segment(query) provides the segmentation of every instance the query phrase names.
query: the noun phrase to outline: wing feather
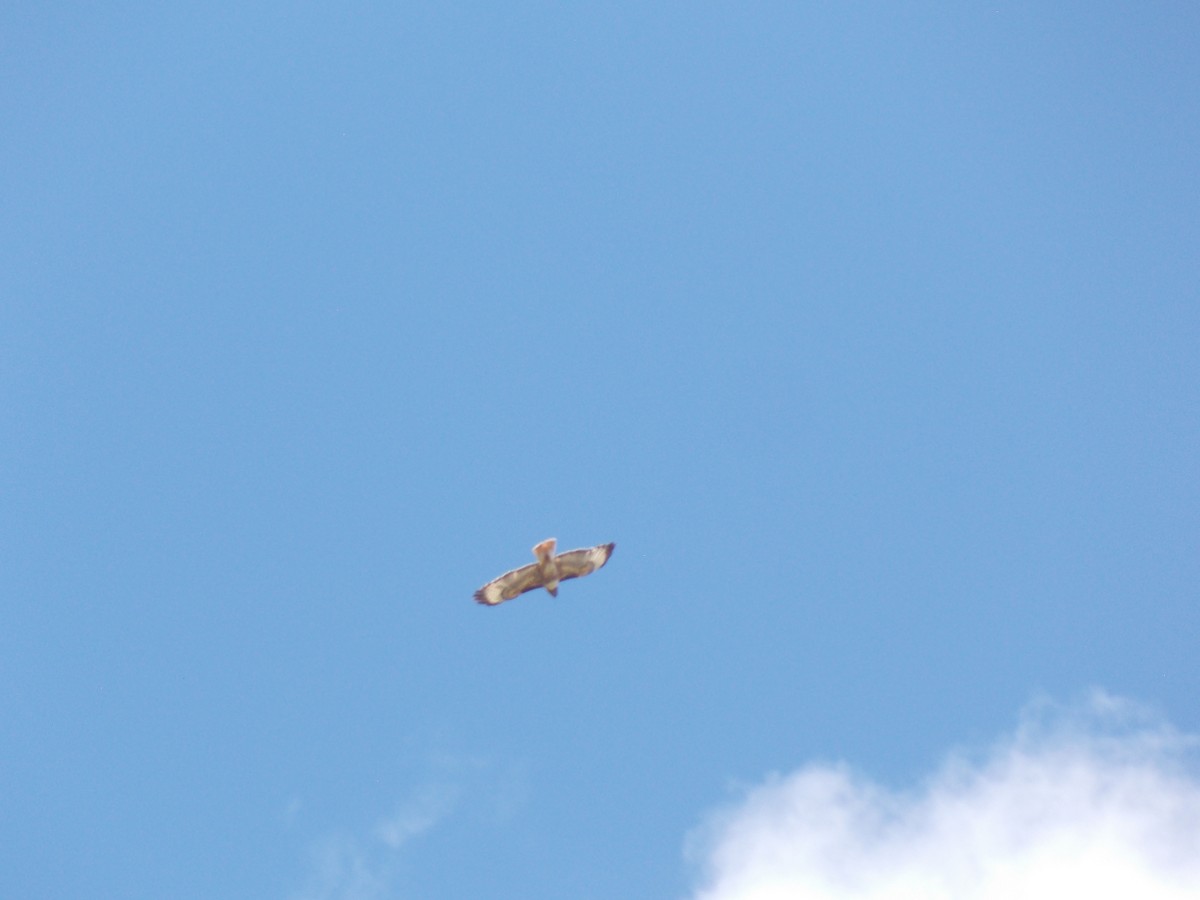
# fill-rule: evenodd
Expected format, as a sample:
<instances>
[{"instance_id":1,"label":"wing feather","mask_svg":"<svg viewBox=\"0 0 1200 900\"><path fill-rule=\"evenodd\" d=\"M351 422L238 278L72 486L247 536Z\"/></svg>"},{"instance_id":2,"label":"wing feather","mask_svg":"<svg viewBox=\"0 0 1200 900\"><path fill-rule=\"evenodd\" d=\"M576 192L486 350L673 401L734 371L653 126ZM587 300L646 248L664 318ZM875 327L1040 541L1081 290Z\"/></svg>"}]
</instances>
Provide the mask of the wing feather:
<instances>
[{"instance_id":1,"label":"wing feather","mask_svg":"<svg viewBox=\"0 0 1200 900\"><path fill-rule=\"evenodd\" d=\"M612 554L615 544L609 543L589 548L577 549L560 554L555 557L555 561L559 574L560 581L583 576L589 574L604 565Z\"/></svg>"},{"instance_id":2,"label":"wing feather","mask_svg":"<svg viewBox=\"0 0 1200 900\"><path fill-rule=\"evenodd\" d=\"M474 593L474 598L477 602L488 605L496 605L530 590L544 586L540 577L537 564L533 563L507 572L485 585Z\"/></svg>"}]
</instances>

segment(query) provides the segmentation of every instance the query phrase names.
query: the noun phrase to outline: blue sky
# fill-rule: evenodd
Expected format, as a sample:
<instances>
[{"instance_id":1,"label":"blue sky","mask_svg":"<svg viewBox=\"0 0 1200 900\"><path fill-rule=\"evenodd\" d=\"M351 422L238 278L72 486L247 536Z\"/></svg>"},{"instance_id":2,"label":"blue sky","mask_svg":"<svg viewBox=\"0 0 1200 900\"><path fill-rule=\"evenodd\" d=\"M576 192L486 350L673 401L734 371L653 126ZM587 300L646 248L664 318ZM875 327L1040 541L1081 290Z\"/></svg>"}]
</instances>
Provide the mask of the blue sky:
<instances>
[{"instance_id":1,"label":"blue sky","mask_svg":"<svg viewBox=\"0 0 1200 900\"><path fill-rule=\"evenodd\" d=\"M1172 752L1141 758L1151 772L1196 772L1190 735L1200 733L1200 476L1200 168L1200 16L1187 4L660 4L12 4L0 13L1 238L0 243L0 686L0 892L10 896L159 898L682 897L722 884L721 840L697 841L710 815L795 772L852 772L879 794L927 784L965 746L985 777L1021 742L1028 703L1055 697L1079 755L1104 773L1111 759L1092 742L1118 708L1130 747L1167 733ZM566 548L615 540L616 554L599 574L489 610L470 595L550 535Z\"/></svg>"}]
</instances>

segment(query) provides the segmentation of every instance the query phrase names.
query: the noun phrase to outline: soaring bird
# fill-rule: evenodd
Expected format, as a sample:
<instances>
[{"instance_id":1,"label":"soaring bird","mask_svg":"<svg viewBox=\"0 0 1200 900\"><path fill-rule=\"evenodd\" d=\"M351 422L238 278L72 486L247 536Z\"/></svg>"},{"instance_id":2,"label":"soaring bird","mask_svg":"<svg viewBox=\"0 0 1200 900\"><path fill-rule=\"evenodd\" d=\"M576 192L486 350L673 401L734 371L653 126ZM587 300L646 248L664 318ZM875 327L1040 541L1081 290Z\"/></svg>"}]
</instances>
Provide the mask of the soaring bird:
<instances>
[{"instance_id":1,"label":"soaring bird","mask_svg":"<svg viewBox=\"0 0 1200 900\"><path fill-rule=\"evenodd\" d=\"M589 574L606 564L616 544L608 543L589 548L578 549L555 555L556 538L548 538L531 549L538 561L505 573L476 591L473 597L477 602L488 605L496 605L539 587L543 587L553 596L557 596L559 582Z\"/></svg>"}]
</instances>

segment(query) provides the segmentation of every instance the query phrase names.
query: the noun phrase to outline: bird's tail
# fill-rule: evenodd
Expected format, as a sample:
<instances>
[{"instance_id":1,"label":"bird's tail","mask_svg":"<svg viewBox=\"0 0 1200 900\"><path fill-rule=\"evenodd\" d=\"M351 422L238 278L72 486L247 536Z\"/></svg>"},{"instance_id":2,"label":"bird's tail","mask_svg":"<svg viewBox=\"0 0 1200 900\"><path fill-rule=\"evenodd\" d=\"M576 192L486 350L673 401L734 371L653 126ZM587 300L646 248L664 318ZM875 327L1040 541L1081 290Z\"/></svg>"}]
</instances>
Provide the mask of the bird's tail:
<instances>
[{"instance_id":1,"label":"bird's tail","mask_svg":"<svg viewBox=\"0 0 1200 900\"><path fill-rule=\"evenodd\" d=\"M532 551L536 558L540 561L548 560L554 556L556 545L556 538L548 538L535 546Z\"/></svg>"}]
</instances>

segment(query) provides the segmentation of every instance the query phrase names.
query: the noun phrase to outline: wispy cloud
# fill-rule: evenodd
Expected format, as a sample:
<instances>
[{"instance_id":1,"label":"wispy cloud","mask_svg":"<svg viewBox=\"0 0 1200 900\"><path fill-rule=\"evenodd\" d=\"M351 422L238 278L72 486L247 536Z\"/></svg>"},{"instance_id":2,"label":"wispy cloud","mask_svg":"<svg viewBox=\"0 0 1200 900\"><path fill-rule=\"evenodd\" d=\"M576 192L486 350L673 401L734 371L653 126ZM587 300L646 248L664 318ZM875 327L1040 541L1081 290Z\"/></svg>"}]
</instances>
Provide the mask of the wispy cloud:
<instances>
[{"instance_id":1,"label":"wispy cloud","mask_svg":"<svg viewBox=\"0 0 1200 900\"><path fill-rule=\"evenodd\" d=\"M1097 691L1086 702L1070 708L1040 700L1025 712L1015 733L981 754L956 753L928 781L909 791L888 790L841 765L812 765L751 790L736 807L714 815L689 838L689 852L703 873L696 900L982 900L1089 897L1176 900L1200 896L1200 782L1194 762L1198 739L1180 733L1139 705Z\"/></svg>"},{"instance_id":2,"label":"wispy cloud","mask_svg":"<svg viewBox=\"0 0 1200 900\"><path fill-rule=\"evenodd\" d=\"M380 842L392 850L397 850L410 840L433 827L439 820L450 814L460 795L460 790L456 786L439 784L426 786L409 802L391 816L380 822L375 830L375 835Z\"/></svg>"},{"instance_id":3,"label":"wispy cloud","mask_svg":"<svg viewBox=\"0 0 1200 900\"><path fill-rule=\"evenodd\" d=\"M313 870L305 889L295 896L295 900L380 900L388 896L394 872L395 861L380 853L379 848L367 846L349 835L326 838L315 850Z\"/></svg>"},{"instance_id":4,"label":"wispy cloud","mask_svg":"<svg viewBox=\"0 0 1200 900\"><path fill-rule=\"evenodd\" d=\"M460 795L459 787L447 784L430 784L423 787L390 815L380 820L366 837L344 834L326 837L315 849L312 873L307 885L295 900L381 900L392 895L401 860L399 851L412 840L426 832L452 813Z\"/></svg>"},{"instance_id":5,"label":"wispy cloud","mask_svg":"<svg viewBox=\"0 0 1200 900\"><path fill-rule=\"evenodd\" d=\"M427 779L402 802L370 826L326 835L311 848L311 861L305 886L292 900L384 900L405 895L402 886L406 866L412 864L409 846L455 815L493 824L507 820L524 801L524 778L519 769L497 767L485 759L459 755L436 754L429 757ZM298 797L289 802L284 819L294 824L303 806Z\"/></svg>"}]
</instances>

